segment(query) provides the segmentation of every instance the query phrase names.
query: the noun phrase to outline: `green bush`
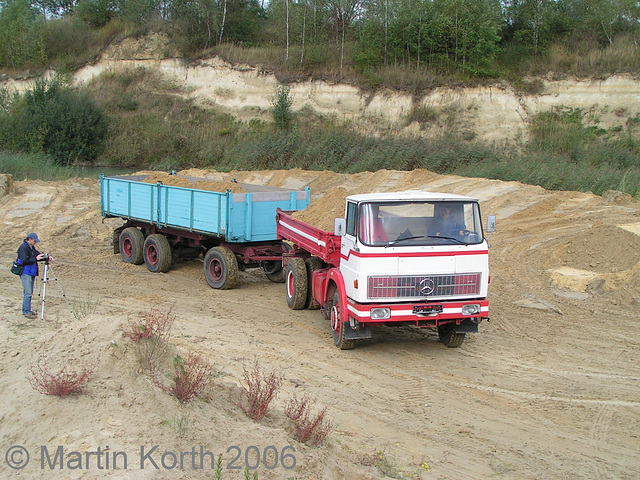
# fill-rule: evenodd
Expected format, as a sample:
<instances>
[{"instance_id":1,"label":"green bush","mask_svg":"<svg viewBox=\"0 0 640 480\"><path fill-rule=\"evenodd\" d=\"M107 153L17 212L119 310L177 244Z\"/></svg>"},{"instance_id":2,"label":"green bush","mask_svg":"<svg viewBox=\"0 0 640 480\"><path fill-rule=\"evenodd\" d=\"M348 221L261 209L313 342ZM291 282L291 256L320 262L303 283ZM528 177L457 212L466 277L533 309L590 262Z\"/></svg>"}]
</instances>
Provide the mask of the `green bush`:
<instances>
[{"instance_id":1,"label":"green bush","mask_svg":"<svg viewBox=\"0 0 640 480\"><path fill-rule=\"evenodd\" d=\"M291 107L293 103L293 99L290 93L290 87L285 85L281 85L276 87L272 103L273 110L272 111L273 118L276 124L279 128L286 129L290 127L293 117Z\"/></svg>"},{"instance_id":2,"label":"green bush","mask_svg":"<svg viewBox=\"0 0 640 480\"><path fill-rule=\"evenodd\" d=\"M77 162L93 162L103 150L107 128L107 122L102 112L88 94L65 85L60 79L48 82L44 80L36 81L33 87L22 95L13 97L7 109L0 116L0 148L29 153L44 153L50 156L60 165L71 165Z\"/></svg>"},{"instance_id":3,"label":"green bush","mask_svg":"<svg viewBox=\"0 0 640 480\"><path fill-rule=\"evenodd\" d=\"M61 19L52 19L44 23L43 29L44 49L46 58L49 63L57 64L60 67L70 70L76 66L95 57L98 49L93 46L95 34L88 25L80 21L77 21L70 17L66 17Z\"/></svg>"},{"instance_id":4,"label":"green bush","mask_svg":"<svg viewBox=\"0 0 640 480\"><path fill-rule=\"evenodd\" d=\"M113 0L83 0L77 4L75 15L80 20L95 28L104 27L116 15L117 7L117 2Z\"/></svg>"}]
</instances>

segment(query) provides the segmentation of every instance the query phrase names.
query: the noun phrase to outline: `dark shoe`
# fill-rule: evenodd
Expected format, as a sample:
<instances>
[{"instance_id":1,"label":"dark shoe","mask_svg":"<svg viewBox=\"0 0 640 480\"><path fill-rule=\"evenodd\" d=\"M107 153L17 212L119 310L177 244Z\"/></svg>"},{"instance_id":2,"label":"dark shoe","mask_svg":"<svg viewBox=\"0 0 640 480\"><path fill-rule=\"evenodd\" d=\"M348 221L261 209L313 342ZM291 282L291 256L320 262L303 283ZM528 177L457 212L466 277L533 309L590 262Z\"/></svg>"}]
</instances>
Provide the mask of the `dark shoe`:
<instances>
[{"instance_id":1,"label":"dark shoe","mask_svg":"<svg viewBox=\"0 0 640 480\"><path fill-rule=\"evenodd\" d=\"M37 318L37 315L35 313L31 312L30 313L24 314L23 314L26 318L33 319Z\"/></svg>"}]
</instances>

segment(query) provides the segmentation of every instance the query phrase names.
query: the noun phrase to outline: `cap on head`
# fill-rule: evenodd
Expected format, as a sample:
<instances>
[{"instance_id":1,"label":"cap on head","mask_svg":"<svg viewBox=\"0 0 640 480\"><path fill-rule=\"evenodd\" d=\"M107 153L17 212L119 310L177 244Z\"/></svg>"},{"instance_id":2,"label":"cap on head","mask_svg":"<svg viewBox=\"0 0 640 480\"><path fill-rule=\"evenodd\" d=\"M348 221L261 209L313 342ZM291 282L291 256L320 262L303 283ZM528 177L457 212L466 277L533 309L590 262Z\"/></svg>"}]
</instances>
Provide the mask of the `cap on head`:
<instances>
[{"instance_id":1,"label":"cap on head","mask_svg":"<svg viewBox=\"0 0 640 480\"><path fill-rule=\"evenodd\" d=\"M27 235L27 239L28 238L35 240L36 243L39 243L40 241L37 235L35 235L37 234L32 232Z\"/></svg>"}]
</instances>

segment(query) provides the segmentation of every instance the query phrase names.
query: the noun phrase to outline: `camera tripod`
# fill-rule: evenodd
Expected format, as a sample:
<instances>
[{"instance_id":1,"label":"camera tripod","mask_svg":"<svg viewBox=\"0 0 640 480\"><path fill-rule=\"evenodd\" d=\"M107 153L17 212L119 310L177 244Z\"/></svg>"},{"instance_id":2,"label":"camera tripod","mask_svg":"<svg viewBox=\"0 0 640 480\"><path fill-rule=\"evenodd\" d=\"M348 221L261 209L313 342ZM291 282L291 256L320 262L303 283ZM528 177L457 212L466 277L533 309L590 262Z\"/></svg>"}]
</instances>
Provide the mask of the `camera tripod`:
<instances>
[{"instance_id":1,"label":"camera tripod","mask_svg":"<svg viewBox=\"0 0 640 480\"><path fill-rule=\"evenodd\" d=\"M65 294L50 264L49 260L45 260L44 265L44 270L42 279L41 292L41 305L40 316L41 320L44 320L45 303L46 291L47 282L49 281L49 273L57 284L63 298L68 302Z\"/></svg>"}]
</instances>

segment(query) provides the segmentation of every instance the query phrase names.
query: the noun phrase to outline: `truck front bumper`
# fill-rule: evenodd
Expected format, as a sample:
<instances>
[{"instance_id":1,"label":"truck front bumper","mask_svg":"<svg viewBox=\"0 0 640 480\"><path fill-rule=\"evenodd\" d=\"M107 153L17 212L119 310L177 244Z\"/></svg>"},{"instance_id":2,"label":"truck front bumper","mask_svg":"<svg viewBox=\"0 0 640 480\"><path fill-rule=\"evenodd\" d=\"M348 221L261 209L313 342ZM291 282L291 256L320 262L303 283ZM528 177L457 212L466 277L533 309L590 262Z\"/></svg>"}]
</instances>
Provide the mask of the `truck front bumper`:
<instances>
[{"instance_id":1,"label":"truck front bumper","mask_svg":"<svg viewBox=\"0 0 640 480\"><path fill-rule=\"evenodd\" d=\"M462 301L424 302L390 303L363 304L348 300L348 311L350 320L363 324L373 325L380 324L410 324L420 327L436 327L447 324L466 325L477 324L484 319L488 318L489 305L486 299L474 299Z\"/></svg>"}]
</instances>

